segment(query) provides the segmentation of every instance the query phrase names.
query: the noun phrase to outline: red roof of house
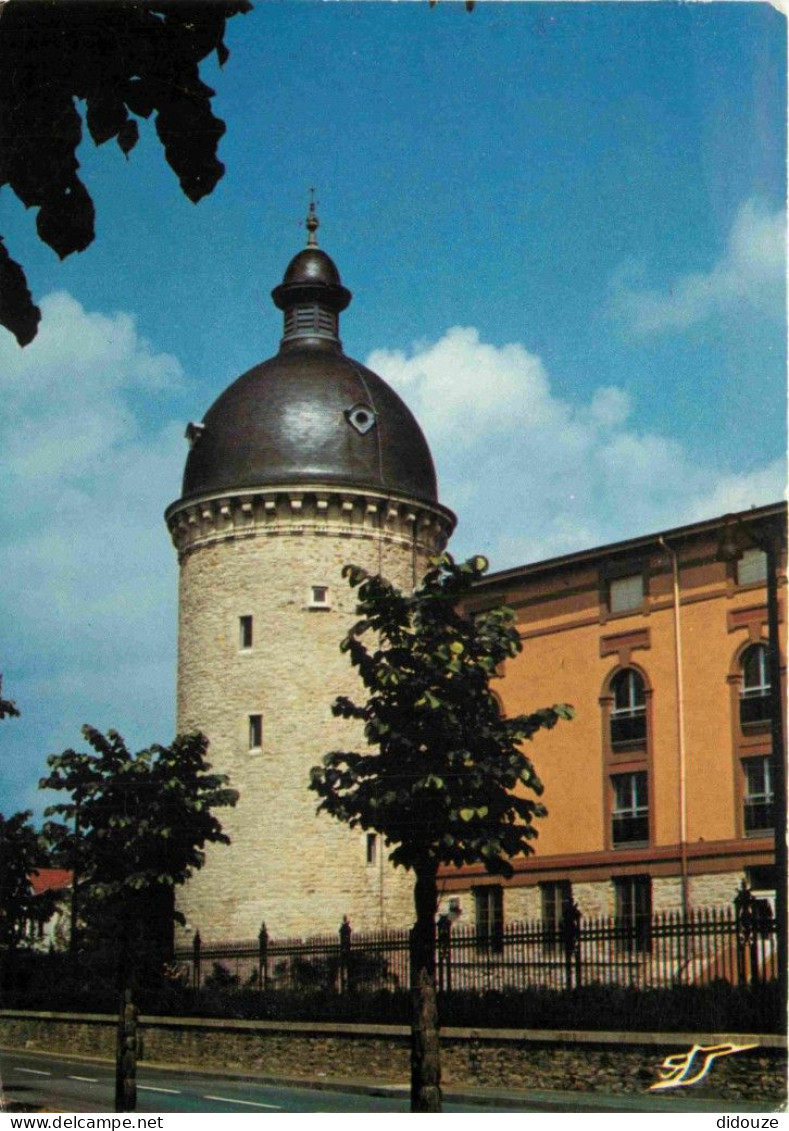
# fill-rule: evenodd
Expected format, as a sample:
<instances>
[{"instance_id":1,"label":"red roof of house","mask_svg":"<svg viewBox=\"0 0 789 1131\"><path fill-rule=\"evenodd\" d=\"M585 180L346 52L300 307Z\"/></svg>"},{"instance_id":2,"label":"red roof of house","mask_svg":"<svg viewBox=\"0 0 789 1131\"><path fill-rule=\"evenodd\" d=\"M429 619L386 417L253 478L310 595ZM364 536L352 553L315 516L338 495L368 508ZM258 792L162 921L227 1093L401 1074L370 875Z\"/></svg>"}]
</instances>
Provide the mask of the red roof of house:
<instances>
[{"instance_id":1,"label":"red roof of house","mask_svg":"<svg viewBox=\"0 0 789 1131\"><path fill-rule=\"evenodd\" d=\"M72 871L65 869L50 868L41 870L31 873L30 880L34 895L38 895L48 891L58 891L69 887L72 882Z\"/></svg>"}]
</instances>

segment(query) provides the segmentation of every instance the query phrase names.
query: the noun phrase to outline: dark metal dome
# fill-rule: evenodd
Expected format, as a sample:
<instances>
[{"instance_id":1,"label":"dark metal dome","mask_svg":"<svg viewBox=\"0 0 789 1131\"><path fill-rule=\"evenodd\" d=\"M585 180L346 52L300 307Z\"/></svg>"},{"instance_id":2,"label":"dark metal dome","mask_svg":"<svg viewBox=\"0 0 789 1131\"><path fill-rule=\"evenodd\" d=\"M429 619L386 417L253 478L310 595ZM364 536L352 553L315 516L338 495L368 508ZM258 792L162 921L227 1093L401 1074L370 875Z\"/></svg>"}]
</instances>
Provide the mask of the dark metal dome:
<instances>
[{"instance_id":1,"label":"dark metal dome","mask_svg":"<svg viewBox=\"0 0 789 1131\"><path fill-rule=\"evenodd\" d=\"M307 223L311 241L289 264L282 283L271 292L276 305L284 311L284 334L278 354L239 377L210 407L201 425L190 425L187 434L192 442L184 473L183 497L275 485L321 483L402 494L429 503L437 503L436 477L428 445L411 411L380 377L343 353L338 334L339 313L352 299L330 257L313 243L317 220L312 209Z\"/></svg>"},{"instance_id":2,"label":"dark metal dome","mask_svg":"<svg viewBox=\"0 0 789 1131\"><path fill-rule=\"evenodd\" d=\"M321 249L317 247L306 247L295 255L286 269L283 279L283 284L314 282L326 285L337 285L341 283L339 272L332 259Z\"/></svg>"},{"instance_id":3,"label":"dark metal dome","mask_svg":"<svg viewBox=\"0 0 789 1131\"><path fill-rule=\"evenodd\" d=\"M436 477L428 445L411 411L378 375L340 352L308 347L288 350L246 372L221 395L205 415L204 426L188 456L183 483L183 497L273 485L323 483L395 492L434 504L437 500Z\"/></svg>"}]
</instances>

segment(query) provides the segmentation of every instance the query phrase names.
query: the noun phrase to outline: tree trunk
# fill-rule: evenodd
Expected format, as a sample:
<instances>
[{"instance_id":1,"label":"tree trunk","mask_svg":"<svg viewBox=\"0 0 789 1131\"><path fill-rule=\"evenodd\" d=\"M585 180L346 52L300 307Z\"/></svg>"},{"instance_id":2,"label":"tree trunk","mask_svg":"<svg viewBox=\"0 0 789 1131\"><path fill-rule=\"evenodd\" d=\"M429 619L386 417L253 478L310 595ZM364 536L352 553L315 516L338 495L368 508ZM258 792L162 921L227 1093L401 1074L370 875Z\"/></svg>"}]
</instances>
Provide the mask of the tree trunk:
<instances>
[{"instance_id":1,"label":"tree trunk","mask_svg":"<svg viewBox=\"0 0 789 1131\"><path fill-rule=\"evenodd\" d=\"M411 935L412 1023L411 1064L411 1112L441 1112L439 1032L435 975L435 951L436 935L435 918L437 903L436 867L432 864L417 870L414 895L416 919Z\"/></svg>"},{"instance_id":2,"label":"tree trunk","mask_svg":"<svg viewBox=\"0 0 789 1131\"><path fill-rule=\"evenodd\" d=\"M132 992L130 987L126 987L123 993L120 1010L117 1039L116 1066L115 1112L134 1112L136 1108L137 1091L136 1078L137 1052L137 1009L132 1000Z\"/></svg>"},{"instance_id":3,"label":"tree trunk","mask_svg":"<svg viewBox=\"0 0 789 1131\"><path fill-rule=\"evenodd\" d=\"M137 1089L136 1080L137 1058L137 1029L138 1013L134 1000L130 950L133 944L130 938L134 918L127 905L120 919L122 936L118 940L118 987L120 991L120 1005L117 1032L115 1086L115 1112L132 1112L136 1110Z\"/></svg>"}]
</instances>

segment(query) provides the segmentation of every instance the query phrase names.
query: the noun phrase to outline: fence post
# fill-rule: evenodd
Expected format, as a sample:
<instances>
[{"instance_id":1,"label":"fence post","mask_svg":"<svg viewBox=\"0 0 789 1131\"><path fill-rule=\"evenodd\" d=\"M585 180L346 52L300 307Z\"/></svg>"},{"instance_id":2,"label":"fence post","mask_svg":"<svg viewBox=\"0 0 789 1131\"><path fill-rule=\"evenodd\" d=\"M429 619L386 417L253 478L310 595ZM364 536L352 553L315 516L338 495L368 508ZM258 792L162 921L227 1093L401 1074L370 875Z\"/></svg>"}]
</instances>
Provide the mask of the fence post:
<instances>
[{"instance_id":1,"label":"fence post","mask_svg":"<svg viewBox=\"0 0 789 1131\"><path fill-rule=\"evenodd\" d=\"M580 930L581 912L576 902L571 899L563 903L560 925L560 936L564 947L565 967L565 987L568 991L573 988L573 966L575 966L575 976L576 986L580 985Z\"/></svg>"},{"instance_id":2,"label":"fence post","mask_svg":"<svg viewBox=\"0 0 789 1131\"><path fill-rule=\"evenodd\" d=\"M262 922L258 937L259 949L259 990L262 994L268 989L268 964L267 960L268 934L265 922Z\"/></svg>"},{"instance_id":3,"label":"fence post","mask_svg":"<svg viewBox=\"0 0 789 1131\"><path fill-rule=\"evenodd\" d=\"M412 925L408 930L408 956L409 960L408 967L409 974L407 990L411 991L415 985L415 965L414 961L415 939L415 927Z\"/></svg>"},{"instance_id":4,"label":"fence post","mask_svg":"<svg viewBox=\"0 0 789 1131\"><path fill-rule=\"evenodd\" d=\"M199 930L196 930L193 941L193 970L192 974L193 986L195 993L199 993L201 982L201 939Z\"/></svg>"},{"instance_id":5,"label":"fence post","mask_svg":"<svg viewBox=\"0 0 789 1131\"><path fill-rule=\"evenodd\" d=\"M351 943L351 936L352 930L347 916L344 915L339 931L340 954L339 971L339 985L340 993L344 993L348 991L349 987L349 974Z\"/></svg>"},{"instance_id":6,"label":"fence post","mask_svg":"<svg viewBox=\"0 0 789 1131\"><path fill-rule=\"evenodd\" d=\"M758 955L755 926L755 900L743 879L734 901L737 924L737 954L738 980L740 984L744 984L748 975L746 959L746 947L750 963L750 982L755 985L759 982Z\"/></svg>"}]
</instances>

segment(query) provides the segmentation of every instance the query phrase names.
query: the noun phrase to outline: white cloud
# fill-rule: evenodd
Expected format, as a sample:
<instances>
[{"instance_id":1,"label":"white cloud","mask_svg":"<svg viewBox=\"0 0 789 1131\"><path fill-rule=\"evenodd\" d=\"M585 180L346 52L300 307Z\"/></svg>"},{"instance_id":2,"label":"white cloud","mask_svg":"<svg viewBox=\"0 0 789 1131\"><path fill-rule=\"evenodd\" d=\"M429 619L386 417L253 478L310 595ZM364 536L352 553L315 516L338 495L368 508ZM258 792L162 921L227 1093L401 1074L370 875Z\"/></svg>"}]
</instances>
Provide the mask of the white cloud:
<instances>
[{"instance_id":1,"label":"white cloud","mask_svg":"<svg viewBox=\"0 0 789 1131\"><path fill-rule=\"evenodd\" d=\"M481 342L475 328L452 327L437 343L417 350L409 357L402 351L376 350L368 357L367 364L376 372L380 372L395 386L405 390L415 390L420 399L419 421L433 436L444 436L451 432L462 437L467 426L466 414L472 405L476 425L493 433L509 429L513 416L525 416L549 426L552 422L553 403L549 394L547 376L539 359L516 343L498 348ZM429 395L421 396L420 391L428 389Z\"/></svg>"},{"instance_id":2,"label":"white cloud","mask_svg":"<svg viewBox=\"0 0 789 1131\"><path fill-rule=\"evenodd\" d=\"M704 462L674 438L631 425L632 406L627 392L615 387L598 387L587 404L555 397L542 361L518 343L497 347L481 342L475 329L454 327L435 344L418 344L412 352L377 350L369 356L366 363L398 389L424 427L440 476L442 501L456 511L460 521L452 547L460 556L481 551L490 557L494 568L503 568L662 529L777 499L783 495L785 479L782 460L743 474L735 474L712 461Z\"/></svg>"},{"instance_id":3,"label":"white cloud","mask_svg":"<svg viewBox=\"0 0 789 1131\"><path fill-rule=\"evenodd\" d=\"M6 692L18 701L24 715L2 731L2 745L13 765L13 773L36 778L54 744L78 744L80 723L114 726L141 741L168 740L173 718L176 563L162 519L163 508L177 495L184 455L183 426L168 421L146 430L135 407L136 393L159 396L165 405L184 377L176 358L156 351L138 333L132 315L89 313L67 293L57 293L42 300L42 323L36 340L21 351L7 334L0 339L0 393L3 403L0 442L4 457L0 469L0 671L6 671Z\"/></svg>"},{"instance_id":4,"label":"white cloud","mask_svg":"<svg viewBox=\"0 0 789 1131\"><path fill-rule=\"evenodd\" d=\"M632 264L622 268L614 282L612 304L614 313L633 333L640 335L685 329L718 314L745 307L779 318L785 318L786 248L786 210L773 210L755 197L744 202L737 213L721 257L708 271L695 271L679 277L664 291L644 285L645 266Z\"/></svg>"},{"instance_id":5,"label":"white cloud","mask_svg":"<svg viewBox=\"0 0 789 1131\"><path fill-rule=\"evenodd\" d=\"M50 481L93 471L118 446L124 451L139 427L127 401L129 391L160 392L177 388L183 376L179 361L170 355L154 353L149 343L137 333L133 317L123 312L109 316L85 311L73 297L60 291L48 296L41 302L42 320L37 338L24 350L19 349L4 335L0 349L0 395L3 399L5 427L3 436L5 468L35 482L42 476Z\"/></svg>"}]
</instances>

